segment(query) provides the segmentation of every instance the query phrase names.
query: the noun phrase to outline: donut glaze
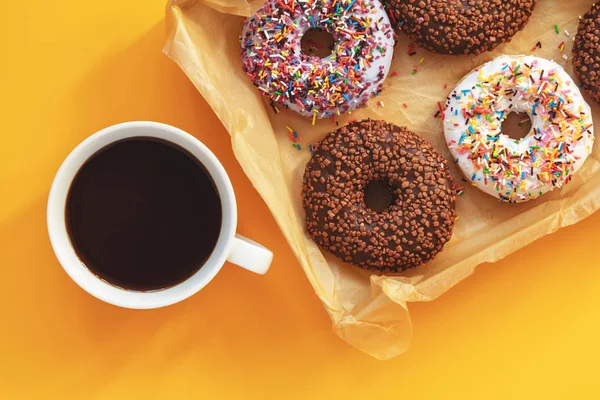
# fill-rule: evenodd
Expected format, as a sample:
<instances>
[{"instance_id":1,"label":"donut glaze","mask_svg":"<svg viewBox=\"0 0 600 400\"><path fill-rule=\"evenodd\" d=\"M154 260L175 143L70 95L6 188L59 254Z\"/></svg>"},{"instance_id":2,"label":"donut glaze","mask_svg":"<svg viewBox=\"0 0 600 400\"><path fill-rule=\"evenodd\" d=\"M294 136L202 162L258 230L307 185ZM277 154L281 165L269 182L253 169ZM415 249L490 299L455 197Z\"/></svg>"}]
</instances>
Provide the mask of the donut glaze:
<instances>
[{"instance_id":1,"label":"donut glaze","mask_svg":"<svg viewBox=\"0 0 600 400\"><path fill-rule=\"evenodd\" d=\"M444 112L444 131L448 146L463 174L483 191L506 202L524 202L537 197L567 183L582 165L591 151L594 138L592 116L590 108L583 98L577 86L561 66L552 61L532 56L501 56L469 73L458 85L448 98ZM520 140L514 140L502 131L502 123L510 112L528 113L533 126L528 135Z\"/></svg>"},{"instance_id":2,"label":"donut glaze","mask_svg":"<svg viewBox=\"0 0 600 400\"><path fill-rule=\"evenodd\" d=\"M469 54L477 55L486 51L491 51L499 45L510 41L515 34L525 26L531 15L537 0L385 0L391 18L395 26L404 31L415 43L433 52L452 55Z\"/></svg>"},{"instance_id":3,"label":"donut glaze","mask_svg":"<svg viewBox=\"0 0 600 400\"><path fill-rule=\"evenodd\" d=\"M275 102L283 105L305 116L321 118L341 114L359 107L380 90L390 68L395 40L394 33L385 10L378 0L269 0L256 14L246 20L241 35L241 54L244 71L263 94L267 95ZM329 32L334 38L334 47L331 55L323 59L303 53L301 47L301 37L311 28Z\"/></svg>"},{"instance_id":4,"label":"donut glaze","mask_svg":"<svg viewBox=\"0 0 600 400\"><path fill-rule=\"evenodd\" d=\"M328 134L316 147L313 155L306 168L303 183L302 198L308 233L317 244L343 260L363 268L380 272L397 272L423 264L433 259L451 238L456 217L455 210L456 195L447 163L441 155L429 142L405 128L381 121L366 120L348 125ZM365 200L365 189L371 182L381 181L391 193L392 204L382 212L376 212L368 207Z\"/></svg>"}]
</instances>

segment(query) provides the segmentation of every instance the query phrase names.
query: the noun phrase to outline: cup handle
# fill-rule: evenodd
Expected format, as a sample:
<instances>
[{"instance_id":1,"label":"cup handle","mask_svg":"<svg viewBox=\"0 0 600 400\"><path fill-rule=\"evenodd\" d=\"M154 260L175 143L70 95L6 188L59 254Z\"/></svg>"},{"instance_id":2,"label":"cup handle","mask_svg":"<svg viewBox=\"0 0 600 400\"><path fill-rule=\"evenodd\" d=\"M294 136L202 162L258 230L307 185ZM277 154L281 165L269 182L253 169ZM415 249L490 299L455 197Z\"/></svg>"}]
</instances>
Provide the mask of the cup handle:
<instances>
[{"instance_id":1,"label":"cup handle","mask_svg":"<svg viewBox=\"0 0 600 400\"><path fill-rule=\"evenodd\" d=\"M236 234L233 240L233 245L227 260L228 261L250 271L261 275L267 272L271 264L273 257L273 253L263 246L241 235Z\"/></svg>"}]
</instances>

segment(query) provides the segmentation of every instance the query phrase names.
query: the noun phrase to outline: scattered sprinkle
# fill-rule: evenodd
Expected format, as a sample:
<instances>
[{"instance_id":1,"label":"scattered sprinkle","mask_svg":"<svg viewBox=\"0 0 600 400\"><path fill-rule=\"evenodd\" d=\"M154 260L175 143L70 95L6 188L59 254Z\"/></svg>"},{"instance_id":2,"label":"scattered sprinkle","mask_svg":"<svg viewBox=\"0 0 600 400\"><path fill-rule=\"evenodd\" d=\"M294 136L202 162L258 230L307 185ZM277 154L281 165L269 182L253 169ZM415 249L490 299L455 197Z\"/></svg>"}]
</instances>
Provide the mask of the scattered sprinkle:
<instances>
[{"instance_id":1,"label":"scattered sprinkle","mask_svg":"<svg viewBox=\"0 0 600 400\"><path fill-rule=\"evenodd\" d=\"M456 191L457 196L461 196L464 195L464 186L456 185L454 187L455 193Z\"/></svg>"},{"instance_id":2,"label":"scattered sprinkle","mask_svg":"<svg viewBox=\"0 0 600 400\"><path fill-rule=\"evenodd\" d=\"M518 126L522 126L522 125L530 120L529 116L525 115L527 116L522 117L519 122L518 125Z\"/></svg>"},{"instance_id":3,"label":"scattered sprinkle","mask_svg":"<svg viewBox=\"0 0 600 400\"><path fill-rule=\"evenodd\" d=\"M279 109L273 101L271 101L270 104L271 107L275 113L276 114L277 114L281 111Z\"/></svg>"}]
</instances>

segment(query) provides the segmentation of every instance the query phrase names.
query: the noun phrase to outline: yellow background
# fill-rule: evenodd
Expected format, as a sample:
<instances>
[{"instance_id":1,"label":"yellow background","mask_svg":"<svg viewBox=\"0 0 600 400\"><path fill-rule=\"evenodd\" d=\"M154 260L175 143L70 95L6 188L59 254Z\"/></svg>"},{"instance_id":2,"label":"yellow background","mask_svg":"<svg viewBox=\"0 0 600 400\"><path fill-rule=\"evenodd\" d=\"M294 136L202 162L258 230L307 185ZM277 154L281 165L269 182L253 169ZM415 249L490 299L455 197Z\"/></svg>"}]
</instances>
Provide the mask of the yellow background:
<instances>
[{"instance_id":1,"label":"yellow background","mask_svg":"<svg viewBox=\"0 0 600 400\"><path fill-rule=\"evenodd\" d=\"M600 354L600 265L598 254L600 214L545 238L495 264L480 266L476 274L433 303L410 304L414 327L414 341L407 355L382 363L355 350L332 334L330 321L268 211L233 157L227 132L182 72L160 52L165 41L164 0L44 1L5 1L2 6L0 76L1 83L0 206L0 399L150 399L203 398L259 399L444 398L477 399L597 397L600 390L597 379ZM119 309L92 298L69 279L54 257L46 232L45 205L52 178L65 156L84 138L105 126L129 120L154 120L178 126L201 139L216 153L230 174L239 202L239 231L274 250L275 260L270 272L262 278L228 264L209 286L186 302L164 309L144 311Z\"/></svg>"}]
</instances>

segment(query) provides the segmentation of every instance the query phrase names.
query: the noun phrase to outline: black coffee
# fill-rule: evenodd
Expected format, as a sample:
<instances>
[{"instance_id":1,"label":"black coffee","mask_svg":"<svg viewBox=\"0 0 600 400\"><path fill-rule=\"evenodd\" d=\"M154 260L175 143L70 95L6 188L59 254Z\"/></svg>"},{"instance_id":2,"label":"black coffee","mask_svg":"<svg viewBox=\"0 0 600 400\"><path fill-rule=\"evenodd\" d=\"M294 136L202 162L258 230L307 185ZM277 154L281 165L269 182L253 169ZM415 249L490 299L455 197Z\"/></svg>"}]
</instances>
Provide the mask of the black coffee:
<instances>
[{"instance_id":1,"label":"black coffee","mask_svg":"<svg viewBox=\"0 0 600 400\"><path fill-rule=\"evenodd\" d=\"M66 204L66 222L72 244L81 260L91 272L113 285L130 290L147 291L171 287L186 280L200 269L214 250L221 228L222 209L219 195L212 179L204 167L184 149L165 141L143 137L123 140L101 149L82 166L71 185Z\"/></svg>"}]
</instances>

